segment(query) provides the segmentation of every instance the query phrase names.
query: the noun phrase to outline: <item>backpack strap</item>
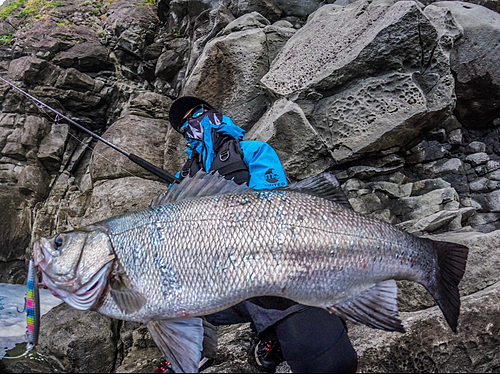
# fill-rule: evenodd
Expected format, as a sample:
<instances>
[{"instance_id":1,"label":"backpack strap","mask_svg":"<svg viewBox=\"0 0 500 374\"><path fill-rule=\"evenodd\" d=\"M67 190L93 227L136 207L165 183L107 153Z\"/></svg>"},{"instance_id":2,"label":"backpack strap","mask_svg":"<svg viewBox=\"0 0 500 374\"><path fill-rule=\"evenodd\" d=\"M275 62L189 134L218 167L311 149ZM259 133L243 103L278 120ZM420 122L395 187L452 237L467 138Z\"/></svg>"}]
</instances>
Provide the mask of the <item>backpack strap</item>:
<instances>
[{"instance_id":1,"label":"backpack strap","mask_svg":"<svg viewBox=\"0 0 500 374\"><path fill-rule=\"evenodd\" d=\"M250 175L248 165L244 162L243 153L240 145L240 141L236 139L229 139L223 143L221 147L217 153L212 165L211 171L217 171L227 179L233 179L235 183L239 184L248 183L250 179Z\"/></svg>"},{"instance_id":2,"label":"backpack strap","mask_svg":"<svg viewBox=\"0 0 500 374\"><path fill-rule=\"evenodd\" d=\"M182 168L179 177L181 180L187 177L187 176L192 177L200 170L203 166L200 153L194 152L193 153L191 157L191 158L187 160L187 161Z\"/></svg>"}]
</instances>

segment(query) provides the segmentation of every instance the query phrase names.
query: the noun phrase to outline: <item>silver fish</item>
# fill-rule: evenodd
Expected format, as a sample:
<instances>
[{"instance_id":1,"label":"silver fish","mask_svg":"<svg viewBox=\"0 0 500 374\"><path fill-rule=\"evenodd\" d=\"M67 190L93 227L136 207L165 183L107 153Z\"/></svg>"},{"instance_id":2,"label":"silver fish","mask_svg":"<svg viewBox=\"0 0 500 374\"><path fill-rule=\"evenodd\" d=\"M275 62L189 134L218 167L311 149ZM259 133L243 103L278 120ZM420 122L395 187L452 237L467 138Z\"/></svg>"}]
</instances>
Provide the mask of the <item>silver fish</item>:
<instances>
[{"instance_id":1,"label":"silver fish","mask_svg":"<svg viewBox=\"0 0 500 374\"><path fill-rule=\"evenodd\" d=\"M402 279L415 281L423 285L435 299L451 328L456 332L460 305L458 285L464 274L468 248L462 245L419 238L384 222L358 214L351 209L335 177L325 173L291 185L283 190L255 191L215 175L200 173L175 185L150 208L111 218L81 229L41 239L35 243L33 251L35 263L43 273L43 283L70 306L79 309L91 309L114 318L145 323L158 346L175 371L197 372L203 336L201 316L220 311L251 297L267 295L288 298L302 304L324 308L345 318L379 329L405 332L398 317L396 280Z\"/></svg>"}]
</instances>

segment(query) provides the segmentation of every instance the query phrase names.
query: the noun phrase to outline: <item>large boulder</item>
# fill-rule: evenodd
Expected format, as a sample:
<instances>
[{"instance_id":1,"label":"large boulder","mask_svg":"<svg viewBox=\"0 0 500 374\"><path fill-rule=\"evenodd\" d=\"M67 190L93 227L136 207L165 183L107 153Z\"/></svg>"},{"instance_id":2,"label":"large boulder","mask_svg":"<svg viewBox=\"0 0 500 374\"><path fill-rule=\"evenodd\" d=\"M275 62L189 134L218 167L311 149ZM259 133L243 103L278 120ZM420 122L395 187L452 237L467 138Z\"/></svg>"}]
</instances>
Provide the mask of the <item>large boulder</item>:
<instances>
[{"instance_id":1,"label":"large boulder","mask_svg":"<svg viewBox=\"0 0 500 374\"><path fill-rule=\"evenodd\" d=\"M161 167L163 163L164 142L168 124L166 121L144 117L133 114L128 114L111 125L103 136L103 138L129 153L134 154L144 159L154 165ZM90 168L92 179L94 181L117 178L127 176L134 176L150 178L154 175L129 160L127 156L120 154L113 148L101 142L96 145L95 151L93 153Z\"/></svg>"},{"instance_id":2,"label":"large boulder","mask_svg":"<svg viewBox=\"0 0 500 374\"><path fill-rule=\"evenodd\" d=\"M245 136L245 140L258 140L266 142L275 149L280 159L285 170L290 171L287 175L291 178L296 179L302 179L310 175L317 174L326 170L334 164L329 157L329 153L325 145L315 129L310 124L299 105L285 99L282 99L275 102L271 108L267 111Z\"/></svg>"},{"instance_id":3,"label":"large boulder","mask_svg":"<svg viewBox=\"0 0 500 374\"><path fill-rule=\"evenodd\" d=\"M265 111L270 100L259 85L259 81L269 69L267 35L265 26L269 25L269 21L257 13L251 13L243 16L227 26L221 36L215 38L206 45L196 64L193 68L182 90L182 95L193 95L203 98L232 118L235 123L245 129L249 129L260 117ZM275 29L268 30L274 37L273 41L276 45L276 36ZM282 45L286 41L287 35L281 33Z\"/></svg>"},{"instance_id":4,"label":"large boulder","mask_svg":"<svg viewBox=\"0 0 500 374\"><path fill-rule=\"evenodd\" d=\"M340 163L353 160L365 155L396 146L402 147L425 131L433 127L448 115L454 105L453 80L449 66L449 40L457 37L456 26L451 23L449 27L452 31L438 38L438 32L416 3L411 1L391 2L372 2L359 1L344 7L326 4L309 17L307 24L291 38L273 62L268 72L262 79L262 83L275 94L298 100L300 105L304 107L306 115L332 153L335 162Z\"/></svg>"},{"instance_id":5,"label":"large boulder","mask_svg":"<svg viewBox=\"0 0 500 374\"><path fill-rule=\"evenodd\" d=\"M41 324L38 351L50 364L54 370L60 370L66 372L89 372L100 373L111 372L114 368L117 351L116 330L115 322L109 318L92 311L79 311L70 307L66 304L61 304L42 317Z\"/></svg>"},{"instance_id":6,"label":"large boulder","mask_svg":"<svg viewBox=\"0 0 500 374\"><path fill-rule=\"evenodd\" d=\"M500 14L482 6L458 1L434 2L432 6L449 10L459 26L463 31L463 36L457 40L452 50L450 58L451 67L456 77L456 85L457 105L456 114L463 126L475 128L492 126L494 120L500 118L500 108L496 100L492 99L500 94L500 72L498 68L500 64L500 46L497 41L500 30Z\"/></svg>"}]
</instances>

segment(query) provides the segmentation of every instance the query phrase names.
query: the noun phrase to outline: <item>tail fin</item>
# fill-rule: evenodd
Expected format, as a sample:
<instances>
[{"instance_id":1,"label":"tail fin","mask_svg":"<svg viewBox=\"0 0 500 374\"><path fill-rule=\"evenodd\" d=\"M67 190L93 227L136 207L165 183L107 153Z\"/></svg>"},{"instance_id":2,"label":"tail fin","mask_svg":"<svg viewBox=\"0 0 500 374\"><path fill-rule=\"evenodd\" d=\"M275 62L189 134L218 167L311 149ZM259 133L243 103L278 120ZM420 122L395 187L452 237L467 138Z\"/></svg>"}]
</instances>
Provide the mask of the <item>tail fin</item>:
<instances>
[{"instance_id":1,"label":"tail fin","mask_svg":"<svg viewBox=\"0 0 500 374\"><path fill-rule=\"evenodd\" d=\"M446 320L449 325L454 332L457 330L458 318L460 310L460 298L458 285L464 275L469 248L463 245L447 242L433 241L427 239L430 244L437 253L438 267L434 278L429 281L426 287L433 297L443 313Z\"/></svg>"}]
</instances>

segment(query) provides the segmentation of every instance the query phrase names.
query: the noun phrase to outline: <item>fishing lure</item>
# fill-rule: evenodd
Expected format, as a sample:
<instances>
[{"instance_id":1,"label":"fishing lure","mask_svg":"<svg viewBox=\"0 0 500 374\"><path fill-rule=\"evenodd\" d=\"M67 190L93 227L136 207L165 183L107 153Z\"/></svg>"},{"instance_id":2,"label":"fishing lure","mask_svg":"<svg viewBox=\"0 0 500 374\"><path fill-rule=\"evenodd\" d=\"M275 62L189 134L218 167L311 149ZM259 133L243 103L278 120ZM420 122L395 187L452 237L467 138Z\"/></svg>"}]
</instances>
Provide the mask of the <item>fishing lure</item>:
<instances>
[{"instance_id":1,"label":"fishing lure","mask_svg":"<svg viewBox=\"0 0 500 374\"><path fill-rule=\"evenodd\" d=\"M35 347L38 343L40 324L40 305L38 281L37 274L33 259L30 259L28 267L27 285L27 289L25 301L25 308L27 319L27 328L26 335L27 341L26 350L22 355L13 357L4 356L4 359L16 359L24 356ZM18 309L18 312L23 312Z\"/></svg>"},{"instance_id":2,"label":"fishing lure","mask_svg":"<svg viewBox=\"0 0 500 374\"><path fill-rule=\"evenodd\" d=\"M28 268L27 289L26 305L27 323L27 345L26 350L29 351L35 347L38 343L38 339L40 326L40 310L39 291L37 274L33 259L30 259Z\"/></svg>"}]
</instances>

